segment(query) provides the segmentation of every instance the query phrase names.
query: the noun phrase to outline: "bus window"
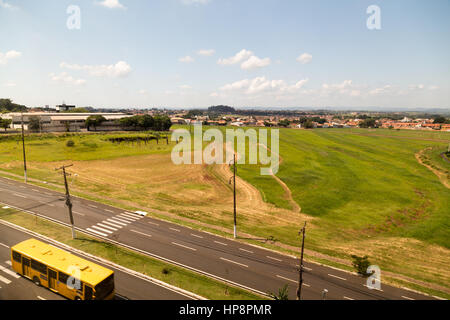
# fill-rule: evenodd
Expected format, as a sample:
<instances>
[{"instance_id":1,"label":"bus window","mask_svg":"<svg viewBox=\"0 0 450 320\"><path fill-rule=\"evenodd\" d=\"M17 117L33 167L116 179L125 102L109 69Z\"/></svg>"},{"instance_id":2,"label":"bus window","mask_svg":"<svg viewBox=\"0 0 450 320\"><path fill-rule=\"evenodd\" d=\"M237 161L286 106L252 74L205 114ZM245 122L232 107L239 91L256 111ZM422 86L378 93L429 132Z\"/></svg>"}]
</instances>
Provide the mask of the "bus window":
<instances>
[{"instance_id":1,"label":"bus window","mask_svg":"<svg viewBox=\"0 0 450 320\"><path fill-rule=\"evenodd\" d=\"M47 275L47 266L39 262L32 259L31 262L31 268L43 274Z\"/></svg>"},{"instance_id":2,"label":"bus window","mask_svg":"<svg viewBox=\"0 0 450 320\"><path fill-rule=\"evenodd\" d=\"M85 285L85 293L84 300L92 300L93 292L92 288L87 285Z\"/></svg>"},{"instance_id":3,"label":"bus window","mask_svg":"<svg viewBox=\"0 0 450 320\"><path fill-rule=\"evenodd\" d=\"M21 263L21 256L22 258L21 254L14 251L13 252L13 260L19 263Z\"/></svg>"},{"instance_id":4,"label":"bus window","mask_svg":"<svg viewBox=\"0 0 450 320\"><path fill-rule=\"evenodd\" d=\"M114 273L107 278L95 287L95 292L96 298L97 300L101 300L103 299L111 293L114 289Z\"/></svg>"}]
</instances>

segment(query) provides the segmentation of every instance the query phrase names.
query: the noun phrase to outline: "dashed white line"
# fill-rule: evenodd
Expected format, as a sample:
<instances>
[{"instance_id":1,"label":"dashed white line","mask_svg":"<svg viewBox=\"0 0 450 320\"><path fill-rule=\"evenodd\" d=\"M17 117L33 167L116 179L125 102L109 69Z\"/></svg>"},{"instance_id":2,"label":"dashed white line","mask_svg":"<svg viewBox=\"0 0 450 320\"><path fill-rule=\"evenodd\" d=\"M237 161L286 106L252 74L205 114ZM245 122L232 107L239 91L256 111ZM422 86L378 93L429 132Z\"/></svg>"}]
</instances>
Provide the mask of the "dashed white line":
<instances>
[{"instance_id":1,"label":"dashed white line","mask_svg":"<svg viewBox=\"0 0 450 320\"><path fill-rule=\"evenodd\" d=\"M131 231L138 234L149 237L153 237L151 235L140 232L132 229L129 231Z\"/></svg>"},{"instance_id":2,"label":"dashed white line","mask_svg":"<svg viewBox=\"0 0 450 320\"><path fill-rule=\"evenodd\" d=\"M181 232L181 230L173 228L169 228L169 229L177 232Z\"/></svg>"},{"instance_id":3,"label":"dashed white line","mask_svg":"<svg viewBox=\"0 0 450 320\"><path fill-rule=\"evenodd\" d=\"M118 231L118 229L112 227L101 223L96 224L100 226L114 231Z\"/></svg>"},{"instance_id":4,"label":"dashed white line","mask_svg":"<svg viewBox=\"0 0 450 320\"><path fill-rule=\"evenodd\" d=\"M0 265L0 270L10 275L11 276L12 276L17 279L21 277L14 272Z\"/></svg>"},{"instance_id":5,"label":"dashed white line","mask_svg":"<svg viewBox=\"0 0 450 320\"><path fill-rule=\"evenodd\" d=\"M37 296L38 299L43 300L48 300L44 298L42 298L44 297Z\"/></svg>"},{"instance_id":6,"label":"dashed white line","mask_svg":"<svg viewBox=\"0 0 450 320\"><path fill-rule=\"evenodd\" d=\"M36 192L40 192L40 191L36 189L31 189Z\"/></svg>"},{"instance_id":7,"label":"dashed white line","mask_svg":"<svg viewBox=\"0 0 450 320\"><path fill-rule=\"evenodd\" d=\"M23 198L27 198L28 197L15 193L12 195Z\"/></svg>"},{"instance_id":8,"label":"dashed white line","mask_svg":"<svg viewBox=\"0 0 450 320\"><path fill-rule=\"evenodd\" d=\"M74 213L81 216L85 216L85 214L74 211L72 212Z\"/></svg>"},{"instance_id":9,"label":"dashed white line","mask_svg":"<svg viewBox=\"0 0 450 320\"><path fill-rule=\"evenodd\" d=\"M88 206L94 208L99 208L97 206L90 204L88 204Z\"/></svg>"},{"instance_id":10,"label":"dashed white line","mask_svg":"<svg viewBox=\"0 0 450 320\"><path fill-rule=\"evenodd\" d=\"M123 227L121 226L107 221L103 221L101 222L115 227L116 228L122 229L121 228Z\"/></svg>"},{"instance_id":11,"label":"dashed white line","mask_svg":"<svg viewBox=\"0 0 450 320\"><path fill-rule=\"evenodd\" d=\"M160 226L158 225L160 224L152 222L148 221L148 223L156 226Z\"/></svg>"},{"instance_id":12,"label":"dashed white line","mask_svg":"<svg viewBox=\"0 0 450 320\"><path fill-rule=\"evenodd\" d=\"M197 249L193 248L180 244L176 243L177 242L172 242L172 244L177 246L185 248L193 251L197 251Z\"/></svg>"},{"instance_id":13,"label":"dashed white line","mask_svg":"<svg viewBox=\"0 0 450 320\"><path fill-rule=\"evenodd\" d=\"M283 262L281 261L283 260L269 256L265 256L268 258L279 262Z\"/></svg>"},{"instance_id":14,"label":"dashed white line","mask_svg":"<svg viewBox=\"0 0 450 320\"><path fill-rule=\"evenodd\" d=\"M203 239L203 237L195 234L191 234L191 236L192 236Z\"/></svg>"},{"instance_id":15,"label":"dashed white line","mask_svg":"<svg viewBox=\"0 0 450 320\"><path fill-rule=\"evenodd\" d=\"M349 300L353 300L355 299L345 296L342 297L345 299Z\"/></svg>"},{"instance_id":16,"label":"dashed white line","mask_svg":"<svg viewBox=\"0 0 450 320\"><path fill-rule=\"evenodd\" d=\"M415 299L405 296L400 296L403 298L409 300L415 300Z\"/></svg>"},{"instance_id":17,"label":"dashed white line","mask_svg":"<svg viewBox=\"0 0 450 320\"><path fill-rule=\"evenodd\" d=\"M113 211L108 209L103 209L106 211L111 213L115 213Z\"/></svg>"},{"instance_id":18,"label":"dashed white line","mask_svg":"<svg viewBox=\"0 0 450 320\"><path fill-rule=\"evenodd\" d=\"M104 233L103 233L90 228L87 228L86 230L100 235L106 237L109 235Z\"/></svg>"},{"instance_id":19,"label":"dashed white line","mask_svg":"<svg viewBox=\"0 0 450 320\"><path fill-rule=\"evenodd\" d=\"M330 274L328 274L328 276L336 278L342 280L346 281L347 279L334 275Z\"/></svg>"},{"instance_id":20,"label":"dashed white line","mask_svg":"<svg viewBox=\"0 0 450 320\"><path fill-rule=\"evenodd\" d=\"M232 263L248 268L248 265L243 264L227 259L226 259L222 257L220 259L224 261L226 261Z\"/></svg>"},{"instance_id":21,"label":"dashed white line","mask_svg":"<svg viewBox=\"0 0 450 320\"><path fill-rule=\"evenodd\" d=\"M303 269L308 271L312 271L314 269L310 268L309 268L305 266L303 266ZM299 265L296 265L297 268L299 268Z\"/></svg>"},{"instance_id":22,"label":"dashed white line","mask_svg":"<svg viewBox=\"0 0 450 320\"><path fill-rule=\"evenodd\" d=\"M227 246L228 244L217 241L213 241L216 243L224 246Z\"/></svg>"},{"instance_id":23,"label":"dashed white line","mask_svg":"<svg viewBox=\"0 0 450 320\"><path fill-rule=\"evenodd\" d=\"M248 253L252 253L252 254L255 252L246 249L240 248L238 249L240 250Z\"/></svg>"},{"instance_id":24,"label":"dashed white line","mask_svg":"<svg viewBox=\"0 0 450 320\"><path fill-rule=\"evenodd\" d=\"M110 234L114 233L113 232L104 228L102 228L97 226L93 226L91 227L97 230L101 230L99 231L105 232Z\"/></svg>"},{"instance_id":25,"label":"dashed white line","mask_svg":"<svg viewBox=\"0 0 450 320\"><path fill-rule=\"evenodd\" d=\"M293 283L298 284L298 281L294 280L278 275L277 276L277 277L288 281L293 282ZM306 287L310 287L310 285L309 284L303 283L302 285Z\"/></svg>"},{"instance_id":26,"label":"dashed white line","mask_svg":"<svg viewBox=\"0 0 450 320\"><path fill-rule=\"evenodd\" d=\"M1 246L8 248L10 248L10 247L2 243L0 243Z\"/></svg>"},{"instance_id":27,"label":"dashed white line","mask_svg":"<svg viewBox=\"0 0 450 320\"><path fill-rule=\"evenodd\" d=\"M0 281L6 283L4 284L9 284L12 282L10 280L0 275Z\"/></svg>"}]
</instances>

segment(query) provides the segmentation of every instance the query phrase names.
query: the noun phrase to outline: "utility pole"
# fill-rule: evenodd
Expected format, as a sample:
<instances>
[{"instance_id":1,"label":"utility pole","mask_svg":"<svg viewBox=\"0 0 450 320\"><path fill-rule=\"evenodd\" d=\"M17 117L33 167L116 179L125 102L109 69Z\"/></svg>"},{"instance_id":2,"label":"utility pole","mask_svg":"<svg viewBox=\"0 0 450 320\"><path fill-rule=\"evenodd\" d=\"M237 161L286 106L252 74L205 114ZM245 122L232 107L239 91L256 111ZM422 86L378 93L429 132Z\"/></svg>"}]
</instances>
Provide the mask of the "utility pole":
<instances>
[{"instance_id":1,"label":"utility pole","mask_svg":"<svg viewBox=\"0 0 450 320\"><path fill-rule=\"evenodd\" d=\"M297 300L301 300L301 293L303 281L303 262L304 250L304 246L306 227L306 223L305 221L304 227L299 231L299 235L302 234L302 242L301 253L299 269L299 280L297 292Z\"/></svg>"},{"instance_id":2,"label":"utility pole","mask_svg":"<svg viewBox=\"0 0 450 320\"><path fill-rule=\"evenodd\" d=\"M234 237L236 240L237 236L237 223L236 204L236 173L237 169L236 164L236 154L234 154L233 165L233 190L234 208ZM231 178L230 181L231 183Z\"/></svg>"},{"instance_id":3,"label":"utility pole","mask_svg":"<svg viewBox=\"0 0 450 320\"><path fill-rule=\"evenodd\" d=\"M56 170L60 170L62 169L64 177L65 188L66 192L66 206L68 207L70 220L71 224L72 232L72 239L75 239L76 237L74 227L74 221L72 211L72 204L68 186L67 177L67 175L65 169L74 165L72 163L71 165L65 166L55 169Z\"/></svg>"},{"instance_id":4,"label":"utility pole","mask_svg":"<svg viewBox=\"0 0 450 320\"><path fill-rule=\"evenodd\" d=\"M23 152L24 170L24 175L25 183L27 183L27 173L26 156L25 146L24 131L24 126L23 117L23 113L21 113L21 128L22 134Z\"/></svg>"}]
</instances>

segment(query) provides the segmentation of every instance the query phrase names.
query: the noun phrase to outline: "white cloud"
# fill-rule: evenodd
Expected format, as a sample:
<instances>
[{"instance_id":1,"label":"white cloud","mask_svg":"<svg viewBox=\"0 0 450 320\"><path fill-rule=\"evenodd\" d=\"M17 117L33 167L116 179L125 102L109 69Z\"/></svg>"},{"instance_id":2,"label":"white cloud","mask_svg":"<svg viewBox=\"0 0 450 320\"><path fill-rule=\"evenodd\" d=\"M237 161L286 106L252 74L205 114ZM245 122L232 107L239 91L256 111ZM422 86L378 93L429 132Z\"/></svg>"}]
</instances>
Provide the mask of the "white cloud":
<instances>
[{"instance_id":1,"label":"white cloud","mask_svg":"<svg viewBox=\"0 0 450 320\"><path fill-rule=\"evenodd\" d=\"M296 60L301 63L304 64L306 64L312 61L312 55L307 53L303 53L303 54L299 56Z\"/></svg>"},{"instance_id":2,"label":"white cloud","mask_svg":"<svg viewBox=\"0 0 450 320\"><path fill-rule=\"evenodd\" d=\"M229 84L222 86L219 90L226 92L240 92L244 93L248 95L262 93L274 93L278 94L289 93L294 93L299 91L310 79L304 79L299 81L293 85L289 85L283 80L270 80L265 77L257 77L253 79L245 79Z\"/></svg>"},{"instance_id":3,"label":"white cloud","mask_svg":"<svg viewBox=\"0 0 450 320\"><path fill-rule=\"evenodd\" d=\"M179 88L185 90L193 88L189 85L180 85Z\"/></svg>"},{"instance_id":4,"label":"white cloud","mask_svg":"<svg viewBox=\"0 0 450 320\"><path fill-rule=\"evenodd\" d=\"M196 53L199 55L204 56L211 56L215 54L215 50L213 49L207 49L209 50L202 49L204 50L200 50Z\"/></svg>"},{"instance_id":5,"label":"white cloud","mask_svg":"<svg viewBox=\"0 0 450 320\"><path fill-rule=\"evenodd\" d=\"M432 85L428 87L428 90L434 91L432 90L438 90L439 88L439 86L433 85Z\"/></svg>"},{"instance_id":6,"label":"white cloud","mask_svg":"<svg viewBox=\"0 0 450 320\"><path fill-rule=\"evenodd\" d=\"M97 4L110 9L126 9L126 7L122 5L119 1L120 0L105 0L101 2L98 2Z\"/></svg>"},{"instance_id":7,"label":"white cloud","mask_svg":"<svg viewBox=\"0 0 450 320\"><path fill-rule=\"evenodd\" d=\"M271 60L272 59L268 58L261 59L256 56L251 56L249 59L241 64L241 68L244 70L251 70L257 68L265 67L271 64Z\"/></svg>"},{"instance_id":8,"label":"white cloud","mask_svg":"<svg viewBox=\"0 0 450 320\"><path fill-rule=\"evenodd\" d=\"M139 90L139 94L144 95L148 94L148 91L144 89L140 89L142 90Z\"/></svg>"},{"instance_id":9,"label":"white cloud","mask_svg":"<svg viewBox=\"0 0 450 320\"><path fill-rule=\"evenodd\" d=\"M63 72L58 75L53 73L50 74L50 76L51 80L56 82L72 84L73 85L84 85L86 82L86 80L82 79L76 79L71 76L68 73L64 72Z\"/></svg>"},{"instance_id":10,"label":"white cloud","mask_svg":"<svg viewBox=\"0 0 450 320\"><path fill-rule=\"evenodd\" d=\"M0 52L0 65L5 65L7 64L9 60L19 58L22 54L23 53L13 50L12 50L5 53Z\"/></svg>"},{"instance_id":11,"label":"white cloud","mask_svg":"<svg viewBox=\"0 0 450 320\"><path fill-rule=\"evenodd\" d=\"M224 59L225 58L222 58L218 60L218 64L223 65L233 65L242 62L243 60L247 60L249 58L253 55L253 52L245 49L242 50L232 57Z\"/></svg>"},{"instance_id":12,"label":"white cloud","mask_svg":"<svg viewBox=\"0 0 450 320\"><path fill-rule=\"evenodd\" d=\"M410 85L409 88L411 90L421 90L425 89L425 85L421 84L416 84L418 85Z\"/></svg>"},{"instance_id":13,"label":"white cloud","mask_svg":"<svg viewBox=\"0 0 450 320\"><path fill-rule=\"evenodd\" d=\"M6 87L15 87L16 85L16 83L12 82L8 82L3 85Z\"/></svg>"},{"instance_id":14,"label":"white cloud","mask_svg":"<svg viewBox=\"0 0 450 320\"><path fill-rule=\"evenodd\" d=\"M179 59L179 61L183 63L190 63L194 62L194 59L190 56L186 56Z\"/></svg>"},{"instance_id":15,"label":"white cloud","mask_svg":"<svg viewBox=\"0 0 450 320\"><path fill-rule=\"evenodd\" d=\"M7 9L14 10L18 9L18 7L12 5L2 0L0 0L0 7L3 8Z\"/></svg>"},{"instance_id":16,"label":"white cloud","mask_svg":"<svg viewBox=\"0 0 450 320\"><path fill-rule=\"evenodd\" d=\"M88 71L92 76L105 77L124 77L128 75L132 71L131 67L126 61L120 61L115 64L109 65L79 65L75 64L73 65L62 62L60 65L61 68L66 68L72 70L81 70Z\"/></svg>"},{"instance_id":17,"label":"white cloud","mask_svg":"<svg viewBox=\"0 0 450 320\"><path fill-rule=\"evenodd\" d=\"M210 2L210 0L181 0L182 3L186 5L202 5L206 4Z\"/></svg>"}]
</instances>

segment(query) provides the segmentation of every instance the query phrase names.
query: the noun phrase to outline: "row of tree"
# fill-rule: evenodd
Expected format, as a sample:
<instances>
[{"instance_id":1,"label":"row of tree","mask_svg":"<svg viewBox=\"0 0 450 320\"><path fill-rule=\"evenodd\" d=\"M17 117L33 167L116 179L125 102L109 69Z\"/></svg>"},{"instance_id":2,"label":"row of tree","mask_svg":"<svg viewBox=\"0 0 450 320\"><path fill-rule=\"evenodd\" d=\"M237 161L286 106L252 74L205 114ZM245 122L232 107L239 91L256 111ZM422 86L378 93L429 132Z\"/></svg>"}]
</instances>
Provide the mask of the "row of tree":
<instances>
[{"instance_id":1,"label":"row of tree","mask_svg":"<svg viewBox=\"0 0 450 320\"><path fill-rule=\"evenodd\" d=\"M116 121L121 127L126 128L132 128L137 131L142 130L164 131L168 131L172 125L170 118L167 116L162 116L158 115L154 117L149 115L138 115L130 117L126 117ZM107 120L103 116L99 115L94 115L87 118L86 122L86 126L89 131L92 126L96 132L98 126Z\"/></svg>"},{"instance_id":2,"label":"row of tree","mask_svg":"<svg viewBox=\"0 0 450 320\"><path fill-rule=\"evenodd\" d=\"M13 103L11 99L0 99L0 113L17 112L27 112L27 107L25 106Z\"/></svg>"}]
</instances>

